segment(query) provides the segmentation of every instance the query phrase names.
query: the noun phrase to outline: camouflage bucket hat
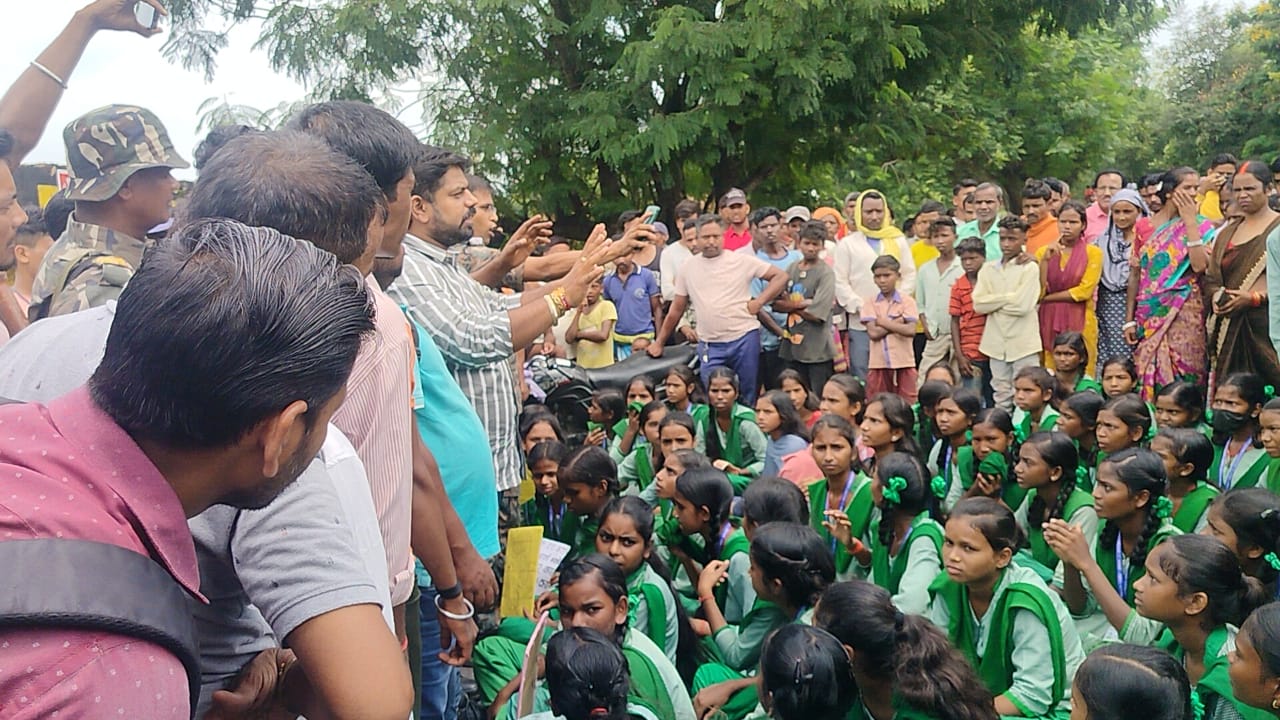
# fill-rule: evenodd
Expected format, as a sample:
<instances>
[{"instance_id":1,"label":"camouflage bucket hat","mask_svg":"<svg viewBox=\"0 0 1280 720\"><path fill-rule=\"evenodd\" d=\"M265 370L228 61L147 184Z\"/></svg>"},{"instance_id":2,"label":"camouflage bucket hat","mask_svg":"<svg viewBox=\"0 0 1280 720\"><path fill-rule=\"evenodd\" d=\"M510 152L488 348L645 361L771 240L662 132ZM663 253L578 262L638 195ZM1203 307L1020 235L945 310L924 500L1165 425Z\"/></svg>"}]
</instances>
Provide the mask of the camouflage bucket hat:
<instances>
[{"instance_id":1,"label":"camouflage bucket hat","mask_svg":"<svg viewBox=\"0 0 1280 720\"><path fill-rule=\"evenodd\" d=\"M130 176L141 170L159 167L180 169L189 167L189 163L178 155L164 127L151 111L135 106L111 105L86 113L66 127L63 134L71 172L67 198L76 201L104 201L115 195Z\"/></svg>"}]
</instances>

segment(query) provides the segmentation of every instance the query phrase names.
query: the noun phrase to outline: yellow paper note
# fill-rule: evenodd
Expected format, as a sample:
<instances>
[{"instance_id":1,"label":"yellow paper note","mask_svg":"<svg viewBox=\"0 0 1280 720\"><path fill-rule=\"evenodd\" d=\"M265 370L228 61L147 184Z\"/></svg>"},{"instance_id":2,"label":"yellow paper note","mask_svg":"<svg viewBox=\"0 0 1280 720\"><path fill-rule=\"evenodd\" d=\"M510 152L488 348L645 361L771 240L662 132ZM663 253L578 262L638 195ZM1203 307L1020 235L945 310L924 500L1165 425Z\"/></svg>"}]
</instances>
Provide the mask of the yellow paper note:
<instances>
[{"instance_id":1,"label":"yellow paper note","mask_svg":"<svg viewBox=\"0 0 1280 720\"><path fill-rule=\"evenodd\" d=\"M519 495L518 502L522 505L535 498L536 488L531 473L526 472L524 477L519 487Z\"/></svg>"},{"instance_id":2,"label":"yellow paper note","mask_svg":"<svg viewBox=\"0 0 1280 720\"><path fill-rule=\"evenodd\" d=\"M535 598L534 596L543 531L541 526L512 528L508 535L500 616L505 617L522 617L533 614Z\"/></svg>"}]
</instances>

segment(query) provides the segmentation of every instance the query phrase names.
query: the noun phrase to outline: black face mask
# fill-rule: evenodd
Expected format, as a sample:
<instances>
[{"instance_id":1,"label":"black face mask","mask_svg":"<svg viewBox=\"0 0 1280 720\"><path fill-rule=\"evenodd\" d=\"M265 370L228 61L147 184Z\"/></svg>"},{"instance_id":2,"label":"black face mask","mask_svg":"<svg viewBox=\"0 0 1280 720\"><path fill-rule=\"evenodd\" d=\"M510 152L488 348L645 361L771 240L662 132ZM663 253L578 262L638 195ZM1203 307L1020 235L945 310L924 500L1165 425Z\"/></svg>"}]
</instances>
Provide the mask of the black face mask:
<instances>
[{"instance_id":1,"label":"black face mask","mask_svg":"<svg viewBox=\"0 0 1280 720\"><path fill-rule=\"evenodd\" d=\"M1217 432L1228 434L1232 434L1241 428L1250 420L1249 416L1236 412L1224 410L1215 410L1212 414L1212 427Z\"/></svg>"}]
</instances>

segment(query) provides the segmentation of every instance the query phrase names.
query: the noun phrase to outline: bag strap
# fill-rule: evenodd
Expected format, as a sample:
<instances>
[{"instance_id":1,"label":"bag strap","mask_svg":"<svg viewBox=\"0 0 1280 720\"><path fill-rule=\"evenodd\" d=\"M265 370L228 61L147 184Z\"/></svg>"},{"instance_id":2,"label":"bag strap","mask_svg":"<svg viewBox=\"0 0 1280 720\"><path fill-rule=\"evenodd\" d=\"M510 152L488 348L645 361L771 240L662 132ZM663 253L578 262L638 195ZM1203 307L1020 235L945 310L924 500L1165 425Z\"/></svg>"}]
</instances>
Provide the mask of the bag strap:
<instances>
[{"instance_id":1,"label":"bag strap","mask_svg":"<svg viewBox=\"0 0 1280 720\"><path fill-rule=\"evenodd\" d=\"M162 646L181 661L186 671L189 687L191 713L196 711L201 684L197 635L186 591L163 567L145 555L114 545L77 539L43 538L0 542L0 564L7 578L21 578L21 582L0 582L0 628L48 627L107 632L136 638Z\"/></svg>"}]
</instances>

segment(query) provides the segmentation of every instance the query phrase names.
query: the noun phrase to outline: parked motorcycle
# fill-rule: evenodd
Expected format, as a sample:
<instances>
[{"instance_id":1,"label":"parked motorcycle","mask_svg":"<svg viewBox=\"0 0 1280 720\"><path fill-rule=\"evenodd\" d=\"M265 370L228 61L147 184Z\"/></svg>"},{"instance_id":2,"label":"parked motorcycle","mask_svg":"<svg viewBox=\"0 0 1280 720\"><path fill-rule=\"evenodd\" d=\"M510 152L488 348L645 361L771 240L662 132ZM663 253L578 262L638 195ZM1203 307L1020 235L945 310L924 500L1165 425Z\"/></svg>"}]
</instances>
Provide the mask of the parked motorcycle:
<instances>
[{"instance_id":1,"label":"parked motorcycle","mask_svg":"<svg viewBox=\"0 0 1280 720\"><path fill-rule=\"evenodd\" d=\"M538 356L529 360L528 367L532 381L546 394L545 404L557 418L570 442L581 441L587 431L588 410L594 391L604 388L616 388L624 392L629 380L638 375L646 375L652 379L657 387L657 400L665 396L664 380L672 367L684 365L696 370L698 363L696 346L688 343L667 347L662 358L654 358L643 352L636 353L626 359L604 368L586 370L569 360Z\"/></svg>"}]
</instances>

